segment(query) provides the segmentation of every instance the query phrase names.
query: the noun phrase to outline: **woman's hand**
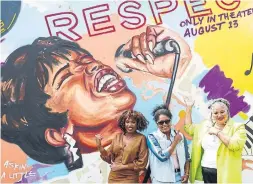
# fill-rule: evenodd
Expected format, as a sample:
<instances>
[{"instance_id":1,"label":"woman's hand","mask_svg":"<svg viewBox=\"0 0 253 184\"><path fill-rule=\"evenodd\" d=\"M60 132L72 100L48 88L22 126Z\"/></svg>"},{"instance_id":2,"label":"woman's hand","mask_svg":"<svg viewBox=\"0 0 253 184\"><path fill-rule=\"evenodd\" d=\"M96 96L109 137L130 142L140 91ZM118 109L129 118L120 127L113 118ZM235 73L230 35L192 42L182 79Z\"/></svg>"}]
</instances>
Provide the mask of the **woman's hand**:
<instances>
[{"instance_id":1,"label":"woman's hand","mask_svg":"<svg viewBox=\"0 0 253 184\"><path fill-rule=\"evenodd\" d=\"M124 169L124 165L121 163L112 162L112 164L110 166L112 171L118 171Z\"/></svg>"},{"instance_id":2,"label":"woman's hand","mask_svg":"<svg viewBox=\"0 0 253 184\"><path fill-rule=\"evenodd\" d=\"M182 139L182 136L178 133L177 133L174 139L178 144Z\"/></svg>"},{"instance_id":3,"label":"woman's hand","mask_svg":"<svg viewBox=\"0 0 253 184\"><path fill-rule=\"evenodd\" d=\"M192 97L186 96L183 97L185 105L187 109L192 109L193 105L194 107L194 102L195 102Z\"/></svg>"},{"instance_id":4,"label":"woman's hand","mask_svg":"<svg viewBox=\"0 0 253 184\"><path fill-rule=\"evenodd\" d=\"M185 175L181 177L181 182L183 183L187 183L189 178L189 175Z\"/></svg>"},{"instance_id":5,"label":"woman's hand","mask_svg":"<svg viewBox=\"0 0 253 184\"><path fill-rule=\"evenodd\" d=\"M214 127L211 127L208 132L210 135L217 135L220 130Z\"/></svg>"}]
</instances>

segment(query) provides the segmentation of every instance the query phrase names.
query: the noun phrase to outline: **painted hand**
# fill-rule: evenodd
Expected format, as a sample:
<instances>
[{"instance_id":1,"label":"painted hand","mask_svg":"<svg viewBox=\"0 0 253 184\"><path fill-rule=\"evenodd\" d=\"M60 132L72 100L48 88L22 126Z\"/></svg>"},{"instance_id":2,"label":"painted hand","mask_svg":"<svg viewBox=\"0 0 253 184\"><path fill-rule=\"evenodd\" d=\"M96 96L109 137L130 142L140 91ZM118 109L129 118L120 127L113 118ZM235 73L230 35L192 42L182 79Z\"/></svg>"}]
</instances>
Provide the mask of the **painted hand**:
<instances>
[{"instance_id":1,"label":"painted hand","mask_svg":"<svg viewBox=\"0 0 253 184\"><path fill-rule=\"evenodd\" d=\"M181 52L179 64L178 69L177 77L180 77L185 70L189 63L191 59L191 52L189 47L187 43L175 32L166 28L158 26L148 26L145 32L135 36L130 40L121 48L117 50L116 57L116 64L118 68L124 72L130 72L133 70L138 70L150 73L157 76L167 78L171 78L173 69L175 55L174 53L170 53L163 55L155 57L154 53L154 49L156 45L160 42L164 40L173 39L179 44ZM132 53L132 58L128 58L123 54L127 51Z\"/></svg>"}]
</instances>

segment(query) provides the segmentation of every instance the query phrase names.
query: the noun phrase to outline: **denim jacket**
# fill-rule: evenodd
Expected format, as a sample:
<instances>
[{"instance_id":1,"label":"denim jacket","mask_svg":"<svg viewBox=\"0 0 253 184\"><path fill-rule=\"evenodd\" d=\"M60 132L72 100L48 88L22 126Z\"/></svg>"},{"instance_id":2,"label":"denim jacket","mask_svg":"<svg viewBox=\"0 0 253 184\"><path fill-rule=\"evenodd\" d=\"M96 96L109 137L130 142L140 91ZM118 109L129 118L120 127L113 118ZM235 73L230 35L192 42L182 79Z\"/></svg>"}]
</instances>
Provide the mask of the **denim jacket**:
<instances>
[{"instance_id":1,"label":"denim jacket","mask_svg":"<svg viewBox=\"0 0 253 184\"><path fill-rule=\"evenodd\" d=\"M168 137L164 134L158 129L158 130L148 135L147 140L147 142L149 150L149 160L151 172L151 179L154 178L158 181L163 182L175 182L175 171L173 162L174 162L173 158L170 156L169 151L171 144L174 140L175 135L176 135L174 131L171 131L171 141L166 138ZM181 176L185 175L184 174L184 167L186 160L190 160L190 157L186 140L181 133L179 134L184 138L177 144L176 149L179 163Z\"/></svg>"}]
</instances>

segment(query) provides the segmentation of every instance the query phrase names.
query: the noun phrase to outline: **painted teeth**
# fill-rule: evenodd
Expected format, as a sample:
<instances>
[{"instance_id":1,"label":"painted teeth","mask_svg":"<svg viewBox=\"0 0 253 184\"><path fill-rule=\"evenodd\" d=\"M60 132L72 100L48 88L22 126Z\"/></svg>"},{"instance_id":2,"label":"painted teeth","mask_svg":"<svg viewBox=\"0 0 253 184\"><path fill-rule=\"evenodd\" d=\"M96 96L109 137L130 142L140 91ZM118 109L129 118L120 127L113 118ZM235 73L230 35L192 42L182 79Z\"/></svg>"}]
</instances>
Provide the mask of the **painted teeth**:
<instances>
[{"instance_id":1,"label":"painted teeth","mask_svg":"<svg viewBox=\"0 0 253 184\"><path fill-rule=\"evenodd\" d=\"M118 82L117 78L116 80L114 80L108 85L108 89L109 88Z\"/></svg>"},{"instance_id":2,"label":"painted teeth","mask_svg":"<svg viewBox=\"0 0 253 184\"><path fill-rule=\"evenodd\" d=\"M117 88L114 87L110 88L110 91L115 91L116 89Z\"/></svg>"},{"instance_id":3,"label":"painted teeth","mask_svg":"<svg viewBox=\"0 0 253 184\"><path fill-rule=\"evenodd\" d=\"M116 77L115 76L110 74L107 74L105 75L100 79L99 84L98 90L100 93L102 89L106 82L110 80L114 79L113 82L115 81Z\"/></svg>"}]
</instances>

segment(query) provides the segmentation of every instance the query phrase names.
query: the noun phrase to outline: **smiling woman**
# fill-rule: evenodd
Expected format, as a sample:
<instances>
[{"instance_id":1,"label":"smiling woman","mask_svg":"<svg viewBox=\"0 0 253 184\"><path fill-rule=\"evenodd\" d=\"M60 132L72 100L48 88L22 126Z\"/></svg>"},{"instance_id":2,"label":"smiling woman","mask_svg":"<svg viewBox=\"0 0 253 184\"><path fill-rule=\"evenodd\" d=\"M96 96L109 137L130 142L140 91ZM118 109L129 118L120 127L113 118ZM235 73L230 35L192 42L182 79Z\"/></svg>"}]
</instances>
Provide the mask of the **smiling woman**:
<instances>
[{"instance_id":1,"label":"smiling woman","mask_svg":"<svg viewBox=\"0 0 253 184\"><path fill-rule=\"evenodd\" d=\"M230 114L230 103L225 99L221 98L215 99L210 103L209 108L211 111L211 115L210 119L206 120L199 124L192 124L192 120L191 115L193 104L188 98L185 98L186 108L186 112L185 129L188 134L193 137L192 148L192 165L190 173L190 180L193 184L197 180L204 181L204 183L242 183L242 151L246 141L247 137L245 127L245 125L241 123L236 123L231 119Z\"/></svg>"},{"instance_id":2,"label":"smiling woman","mask_svg":"<svg viewBox=\"0 0 253 184\"><path fill-rule=\"evenodd\" d=\"M1 138L7 141L18 145L32 158L41 162L53 164L65 161L69 154L67 148L68 144L63 137L65 133L75 134L75 139L82 153L94 151L96 147L94 137L87 132L95 133L104 132L109 137L103 143L104 146L110 143L110 138L120 131L117 127L117 122L114 114L120 113L121 108L131 108L135 102L135 97L133 93L129 91L124 82L111 68L94 59L91 54L75 43L63 40L57 37L50 37L46 38L38 38L30 45L24 46L14 51L7 59L2 69L1 99L2 115L2 133ZM106 98L109 94L115 101L115 103L110 103L110 99ZM72 126L73 133L68 131L70 125L74 125ZM103 113L109 109L109 113ZM104 116L97 116L100 114L104 114Z\"/></svg>"},{"instance_id":3,"label":"smiling woman","mask_svg":"<svg viewBox=\"0 0 253 184\"><path fill-rule=\"evenodd\" d=\"M21 47L14 51L7 59L2 69L1 100L1 124L2 122L1 138L7 141L18 145L32 158L45 163L56 163L64 161L67 156L63 146L54 147L46 142L45 135L46 129L51 129L60 130L60 128L65 126L67 122L67 115L65 112L61 113L51 113L49 108L45 107L44 105L50 96L43 91L48 81L48 72L45 66L52 68L57 62L53 56L56 55L62 56L68 49L62 49L57 52L54 50L57 50L48 43L59 42L58 38L53 37L47 40L48 44L41 38L35 40L33 44ZM81 50L73 44L71 49ZM64 44L64 42L60 42L59 45Z\"/></svg>"},{"instance_id":4,"label":"smiling woman","mask_svg":"<svg viewBox=\"0 0 253 184\"><path fill-rule=\"evenodd\" d=\"M155 107L152 114L155 121L158 129L148 135L147 140L149 150L149 157L152 183L172 183L179 182L184 183L188 181L189 173L190 161L186 140L181 133L177 133L172 127L171 121L172 117L170 110L168 110L167 105L162 105Z\"/></svg>"},{"instance_id":5,"label":"smiling woman","mask_svg":"<svg viewBox=\"0 0 253 184\"><path fill-rule=\"evenodd\" d=\"M44 38L40 37L31 44L21 47L12 52L2 67L1 90L1 99L2 101L1 108L2 139L20 146L25 153L32 158L40 162L54 164L56 163L65 162L69 170L71 170L82 167L82 163L87 163L91 158L84 158L97 150L95 134L101 134L104 138L101 142L101 146L105 147L109 145L118 133L123 132L118 125L118 119L124 111L133 109L136 101L136 97L134 93L129 90L124 80L109 66L100 61L96 60L89 52L82 48L76 43L64 40L58 37L50 37ZM178 68L179 74L184 71L191 58L191 53L188 44L176 33L163 27L155 26L148 26L145 33L132 37L121 49L137 54L135 58L127 58L120 54L115 56L116 67L129 67L133 70L147 72L153 75L164 77L170 77L174 61L174 53L166 53L155 57L152 52L153 47L158 42L169 37L177 41L181 49L180 63ZM129 121L129 126L125 126L127 131L134 131L134 126ZM148 55L152 62L148 62L141 59ZM102 173L102 166L98 172Z\"/></svg>"},{"instance_id":6,"label":"smiling woman","mask_svg":"<svg viewBox=\"0 0 253 184\"><path fill-rule=\"evenodd\" d=\"M148 122L144 116L140 112L129 110L123 113L120 117L118 123L120 128L122 129L123 133L117 134L113 140L109 148L106 150L101 146L101 142L102 138L100 134L96 135L96 140L98 149L101 154L101 158L108 163L111 164L111 170L108 181L110 183L138 183L139 172L145 169L148 161L148 150L145 136L136 131L142 131L147 128Z\"/></svg>"},{"instance_id":7,"label":"smiling woman","mask_svg":"<svg viewBox=\"0 0 253 184\"><path fill-rule=\"evenodd\" d=\"M45 88L46 93L50 95L51 97L46 104L53 112L64 112L68 111L68 121L70 125L73 125L73 135L82 153L92 152L96 150L96 147L94 137L96 133L103 133L107 137L103 142L103 146L109 145L110 141L120 130L117 126L117 118L122 111L126 109L132 108L135 102L135 95L129 90L120 76L108 66L94 59L89 53L85 52L80 53L75 51L70 50L68 54L65 55L65 58L58 58L58 65L54 66L49 72L49 81Z\"/></svg>"}]
</instances>

